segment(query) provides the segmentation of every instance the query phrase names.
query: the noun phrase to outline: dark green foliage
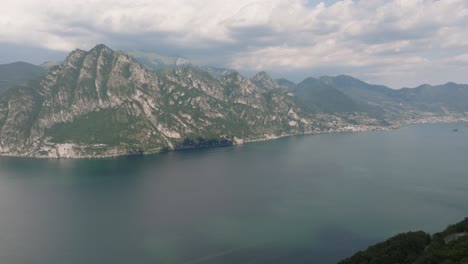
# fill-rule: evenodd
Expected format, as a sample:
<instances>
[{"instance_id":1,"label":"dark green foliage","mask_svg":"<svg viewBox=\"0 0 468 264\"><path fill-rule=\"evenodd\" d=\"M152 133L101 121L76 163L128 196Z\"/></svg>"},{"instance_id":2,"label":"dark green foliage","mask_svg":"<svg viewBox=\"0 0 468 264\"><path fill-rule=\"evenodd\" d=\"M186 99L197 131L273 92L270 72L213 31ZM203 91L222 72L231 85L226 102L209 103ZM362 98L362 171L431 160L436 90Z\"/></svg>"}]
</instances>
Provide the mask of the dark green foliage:
<instances>
[{"instance_id":1,"label":"dark green foliage","mask_svg":"<svg viewBox=\"0 0 468 264\"><path fill-rule=\"evenodd\" d=\"M13 63L0 65L0 93L2 93L8 89L17 85L23 84L30 80L36 79L46 74L47 70L43 69L42 67L23 62L17 62Z\"/></svg>"},{"instance_id":2,"label":"dark green foliage","mask_svg":"<svg viewBox=\"0 0 468 264\"><path fill-rule=\"evenodd\" d=\"M325 76L320 78L321 81L334 87L357 101L365 102L373 106L376 106L388 112L398 112L410 110L415 110L427 112L432 112L442 114L446 111L455 112L464 112L468 111L468 85L457 84L453 83L448 83L444 85L433 86L429 85L422 85L416 88L405 88L397 90L381 85L372 85L347 75L342 75L334 77Z\"/></svg>"},{"instance_id":3,"label":"dark green foliage","mask_svg":"<svg viewBox=\"0 0 468 264\"><path fill-rule=\"evenodd\" d=\"M422 264L455 263L464 263L468 264L468 237L464 237L446 244L444 244L443 240L435 241L430 245L424 255L414 263L418 264Z\"/></svg>"},{"instance_id":4,"label":"dark green foliage","mask_svg":"<svg viewBox=\"0 0 468 264\"><path fill-rule=\"evenodd\" d=\"M130 78L131 74L130 68L130 64L126 64L128 65L125 65L123 69L122 76L127 79Z\"/></svg>"},{"instance_id":5,"label":"dark green foliage","mask_svg":"<svg viewBox=\"0 0 468 264\"><path fill-rule=\"evenodd\" d=\"M383 86L370 85L348 76L309 78L298 84L282 79L275 82L267 73L261 72L249 80L235 72L224 69L213 71L188 63L182 59L152 56L152 60L172 61L173 67L159 68L153 73L123 52L116 52L101 44L88 51L74 50L61 65L50 68L48 76L12 89L0 96L0 134L4 153L19 155L55 155L57 149L73 155L97 156L120 153L156 152L162 149L175 149L225 145L240 140L249 141L295 134L325 131L337 131L350 125L376 126L383 127L426 115L416 112L422 110L437 113L465 108L466 87L454 84L447 84L448 88L421 87L410 91L396 91ZM442 89L450 90L449 96L438 95ZM74 150L67 149L71 145L61 146L60 143L72 143ZM445 105L457 101L449 107Z\"/></svg>"},{"instance_id":6,"label":"dark green foliage","mask_svg":"<svg viewBox=\"0 0 468 264\"><path fill-rule=\"evenodd\" d=\"M193 138L185 138L180 144L176 145L175 150L187 149L205 147L210 147L229 146L234 144L231 140L220 138L221 139L215 138L208 139L201 137L197 137Z\"/></svg>"},{"instance_id":7,"label":"dark green foliage","mask_svg":"<svg viewBox=\"0 0 468 264\"><path fill-rule=\"evenodd\" d=\"M457 84L453 83L447 83L447 84L435 86L428 85L424 85L411 89L406 88L396 91L396 96L398 99L419 109L430 112L435 112L444 113L445 111L460 112L468 112L468 85Z\"/></svg>"},{"instance_id":8,"label":"dark green foliage","mask_svg":"<svg viewBox=\"0 0 468 264\"><path fill-rule=\"evenodd\" d=\"M411 232L398 235L386 241L370 247L367 250L360 252L349 258L338 262L341 264L364 264L368 263L383 264L387 263L410 264L468 264L468 236L463 236L464 233L468 232L468 219L456 224L450 226L445 230L432 236L421 231L417 232ZM444 241L450 236L458 233L461 236L456 239Z\"/></svg>"},{"instance_id":9,"label":"dark green foliage","mask_svg":"<svg viewBox=\"0 0 468 264\"><path fill-rule=\"evenodd\" d=\"M317 79L311 78L307 78L296 86L293 90L293 92L296 96L296 100L299 106L309 112L341 113L344 112L365 112L369 109L365 105L357 102L345 94L334 87L327 84Z\"/></svg>"},{"instance_id":10,"label":"dark green foliage","mask_svg":"<svg viewBox=\"0 0 468 264\"><path fill-rule=\"evenodd\" d=\"M450 241L444 241L448 236L455 234L462 234L468 232L468 219L465 220L457 224L449 226L447 229L442 232L438 233L433 236L431 244L427 248L424 255L420 257L416 263L419 264L430 264L447 263L445 264L454 263L468 263L468 236L464 236L454 240Z\"/></svg>"},{"instance_id":11,"label":"dark green foliage","mask_svg":"<svg viewBox=\"0 0 468 264\"><path fill-rule=\"evenodd\" d=\"M400 101L395 96L395 90L381 85L372 85L364 82L360 80L354 78L350 76L342 75L334 77L324 76L319 79L325 83L334 87L352 98L359 101L378 106L382 106L399 105Z\"/></svg>"},{"instance_id":12,"label":"dark green foliage","mask_svg":"<svg viewBox=\"0 0 468 264\"><path fill-rule=\"evenodd\" d=\"M142 142L142 137L144 137L144 131L152 126L144 119L127 113L124 107L115 109L104 109L99 111L95 111L79 117L68 123L59 123L48 129L47 134L52 137L52 142L57 143L101 144L104 144L112 146L116 146L124 144L129 145L137 145Z\"/></svg>"},{"instance_id":13,"label":"dark green foliage","mask_svg":"<svg viewBox=\"0 0 468 264\"><path fill-rule=\"evenodd\" d=\"M419 231L417 232L411 232L403 234L400 234L386 241L370 247L366 250L358 253L351 258L338 262L341 264L367 264L365 263L374 264L396 264L394 263L406 264L413 263L424 252L424 248L430 243L430 236L424 232Z\"/></svg>"}]
</instances>

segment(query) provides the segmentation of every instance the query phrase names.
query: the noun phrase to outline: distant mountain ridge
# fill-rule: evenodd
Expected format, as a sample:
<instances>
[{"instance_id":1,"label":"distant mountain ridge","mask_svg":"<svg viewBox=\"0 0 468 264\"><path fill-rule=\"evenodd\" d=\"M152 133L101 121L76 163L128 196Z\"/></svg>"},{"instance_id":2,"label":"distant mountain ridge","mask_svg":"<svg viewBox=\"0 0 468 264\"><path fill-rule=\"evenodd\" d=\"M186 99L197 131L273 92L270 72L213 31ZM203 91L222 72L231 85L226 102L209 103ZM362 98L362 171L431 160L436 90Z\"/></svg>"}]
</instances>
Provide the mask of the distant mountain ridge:
<instances>
[{"instance_id":1,"label":"distant mountain ridge","mask_svg":"<svg viewBox=\"0 0 468 264\"><path fill-rule=\"evenodd\" d=\"M183 57L173 56L168 56L150 52L136 51L129 51L127 53L149 69L156 70L161 68L170 67L186 66L194 64L188 59Z\"/></svg>"},{"instance_id":2,"label":"distant mountain ridge","mask_svg":"<svg viewBox=\"0 0 468 264\"><path fill-rule=\"evenodd\" d=\"M267 73L263 71L258 73L250 79L257 87L264 91L269 91L280 88L280 85L267 74Z\"/></svg>"},{"instance_id":3,"label":"distant mountain ridge","mask_svg":"<svg viewBox=\"0 0 468 264\"><path fill-rule=\"evenodd\" d=\"M188 66L200 69L207 72L214 77L218 79L222 78L224 76L234 72L234 70L206 65L196 63L186 58L177 56L170 56L162 55L157 53L138 51L129 51L128 54L135 58L138 62L142 64L146 67L151 70L156 70L164 68L174 68L184 66Z\"/></svg>"},{"instance_id":4,"label":"distant mountain ridge","mask_svg":"<svg viewBox=\"0 0 468 264\"><path fill-rule=\"evenodd\" d=\"M468 104L462 99L468 97L464 93L465 89L454 92L444 90L449 86L453 86L466 88L467 85L451 83L436 86L424 85L414 88L393 89L383 85L372 85L350 76L344 75L334 76L323 76L316 79L313 90L305 89L306 83L316 78L308 78L297 84L284 78L274 80L265 72L260 72L250 79L259 87L266 89L286 88L295 91L296 96L300 94L298 104L307 104L306 108L315 108L314 112L349 112L358 111L382 114L379 108L386 108L393 119L400 115L405 115L404 111L413 112L407 118L416 117L415 112L428 112L445 113L450 112L463 113L468 111ZM137 52L131 53L140 63L153 70L168 67L190 66L198 68L209 73L216 78L220 78L234 72L233 70L196 64L185 58L174 56L165 56L153 53ZM330 89L321 89L322 95L318 95L320 88L328 85ZM262 80L262 78L269 78L269 80Z\"/></svg>"},{"instance_id":5,"label":"distant mountain ridge","mask_svg":"<svg viewBox=\"0 0 468 264\"><path fill-rule=\"evenodd\" d=\"M298 104L304 109L314 112L336 113L349 112L368 112L367 105L360 103L333 86L314 78L307 78L292 88L293 92L296 96Z\"/></svg>"},{"instance_id":6,"label":"distant mountain ridge","mask_svg":"<svg viewBox=\"0 0 468 264\"><path fill-rule=\"evenodd\" d=\"M104 45L98 45L89 51L75 50L58 66L52 67L44 78L9 90L0 98L0 154L5 155L41 157L100 157L147 153L186 148L223 145L255 140L262 140L286 135L335 130L346 125L345 121L331 115L316 115L302 111L294 102L288 91L280 90L264 91L235 71L219 80L199 68L189 67L162 68L154 72L149 70L128 54L113 50Z\"/></svg>"},{"instance_id":7,"label":"distant mountain ridge","mask_svg":"<svg viewBox=\"0 0 468 264\"><path fill-rule=\"evenodd\" d=\"M406 114L403 112L426 112L438 114L442 114L457 113L465 115L468 111L468 104L466 98L468 98L468 85L462 84L448 83L444 85L430 86L432 85L423 85L416 88L404 88L396 90L382 85L371 85L350 76L341 75L336 77L321 77L320 80L335 87L352 98L361 101L386 109L387 112L397 116Z\"/></svg>"},{"instance_id":8,"label":"distant mountain ridge","mask_svg":"<svg viewBox=\"0 0 468 264\"><path fill-rule=\"evenodd\" d=\"M41 76L45 75L47 71L40 67L35 65L24 62L13 62L15 63L4 64L0 65L0 93L2 93L8 89L17 85L22 84L30 80L38 78Z\"/></svg>"},{"instance_id":9,"label":"distant mountain ridge","mask_svg":"<svg viewBox=\"0 0 468 264\"><path fill-rule=\"evenodd\" d=\"M448 84L448 86L393 90L387 87L371 85L348 76L308 78L297 84L284 79L274 81L266 72L261 72L249 79L232 70L222 69L216 75L209 66L194 65L173 57L169 58L153 57L151 67L123 51L115 51L101 44L88 51L78 50L72 51L63 62L49 67L48 73L37 76L29 75L30 82L24 82L0 95L0 155L39 157L103 157L157 152L188 148L228 145L298 134L344 131L382 130L397 127L403 122L468 121L466 101L468 88L464 85ZM447 95L440 95L445 90L449 91Z\"/></svg>"}]
</instances>

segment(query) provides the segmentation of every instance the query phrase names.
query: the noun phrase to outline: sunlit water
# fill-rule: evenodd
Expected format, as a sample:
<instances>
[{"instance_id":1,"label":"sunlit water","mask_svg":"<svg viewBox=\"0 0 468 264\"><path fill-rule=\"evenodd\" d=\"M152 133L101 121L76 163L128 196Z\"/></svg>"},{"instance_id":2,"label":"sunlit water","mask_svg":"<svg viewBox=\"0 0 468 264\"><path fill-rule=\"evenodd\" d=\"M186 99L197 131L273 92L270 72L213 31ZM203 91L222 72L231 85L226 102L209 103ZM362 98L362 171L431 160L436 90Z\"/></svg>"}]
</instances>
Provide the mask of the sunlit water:
<instances>
[{"instance_id":1,"label":"sunlit water","mask_svg":"<svg viewBox=\"0 0 468 264\"><path fill-rule=\"evenodd\" d=\"M232 263L332 263L391 235L411 230L437 231L468 216L468 127L464 124L439 124L435 125L412 125L395 131L327 134L292 137L240 146L180 152L149 156L100 160L47 160L0 158L0 264L39 264L166 263L187 264Z\"/></svg>"}]
</instances>

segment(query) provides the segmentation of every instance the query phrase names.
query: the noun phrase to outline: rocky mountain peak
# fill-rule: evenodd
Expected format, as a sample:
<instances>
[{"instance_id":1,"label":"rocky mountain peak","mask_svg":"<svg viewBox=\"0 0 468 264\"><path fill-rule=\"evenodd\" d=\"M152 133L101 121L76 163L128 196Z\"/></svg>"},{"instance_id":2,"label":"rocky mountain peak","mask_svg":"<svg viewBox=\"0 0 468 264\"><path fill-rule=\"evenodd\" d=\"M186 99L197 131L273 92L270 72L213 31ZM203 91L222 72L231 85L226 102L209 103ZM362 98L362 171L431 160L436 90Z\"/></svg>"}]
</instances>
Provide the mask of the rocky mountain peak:
<instances>
[{"instance_id":1,"label":"rocky mountain peak","mask_svg":"<svg viewBox=\"0 0 468 264\"><path fill-rule=\"evenodd\" d=\"M104 44L97 44L97 45L93 47L90 51L90 52L99 51L113 51L113 50Z\"/></svg>"},{"instance_id":2,"label":"rocky mountain peak","mask_svg":"<svg viewBox=\"0 0 468 264\"><path fill-rule=\"evenodd\" d=\"M69 67L76 68L81 61L82 59L87 53L86 51L80 49L76 49L70 53L65 59L63 63L63 66L67 66Z\"/></svg>"},{"instance_id":3,"label":"rocky mountain peak","mask_svg":"<svg viewBox=\"0 0 468 264\"><path fill-rule=\"evenodd\" d=\"M280 87L277 82L272 79L266 72L262 71L258 73L253 77L251 79L252 83L253 83L259 88L263 91L267 91L280 88Z\"/></svg>"},{"instance_id":4,"label":"rocky mountain peak","mask_svg":"<svg viewBox=\"0 0 468 264\"><path fill-rule=\"evenodd\" d=\"M268 78L272 79L271 78L265 71L261 71L257 73L252 79L259 79Z\"/></svg>"},{"instance_id":5,"label":"rocky mountain peak","mask_svg":"<svg viewBox=\"0 0 468 264\"><path fill-rule=\"evenodd\" d=\"M283 88L293 90L296 85L297 84L289 80L284 78L280 78L280 79L275 80L278 85Z\"/></svg>"},{"instance_id":6,"label":"rocky mountain peak","mask_svg":"<svg viewBox=\"0 0 468 264\"><path fill-rule=\"evenodd\" d=\"M51 68L46 76L39 81L11 89L0 97L0 155L47 157L99 157L143 153L151 153L168 150L201 146L213 146L273 138L286 135L324 131L336 131L351 124L340 116L348 117L352 112L357 124L379 124L377 120L367 117L362 119L360 106L340 92L315 79L307 80L288 93L264 71L249 79L236 72L221 69L214 75L208 69L193 66L173 67L152 71L125 52L115 51L101 43L88 51L74 50L59 66ZM296 87L294 83L284 81L292 86ZM212 76L222 76L218 79Z\"/></svg>"}]
</instances>

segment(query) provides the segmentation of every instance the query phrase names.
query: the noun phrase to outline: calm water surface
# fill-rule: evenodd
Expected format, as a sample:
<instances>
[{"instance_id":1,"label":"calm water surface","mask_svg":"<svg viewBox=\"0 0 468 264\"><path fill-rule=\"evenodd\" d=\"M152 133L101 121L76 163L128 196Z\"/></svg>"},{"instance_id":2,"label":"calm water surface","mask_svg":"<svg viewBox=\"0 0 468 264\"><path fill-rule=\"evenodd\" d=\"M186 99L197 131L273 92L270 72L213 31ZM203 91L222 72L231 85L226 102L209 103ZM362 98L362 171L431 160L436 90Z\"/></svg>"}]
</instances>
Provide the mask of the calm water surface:
<instances>
[{"instance_id":1,"label":"calm water surface","mask_svg":"<svg viewBox=\"0 0 468 264\"><path fill-rule=\"evenodd\" d=\"M438 124L434 125L412 125L396 131L329 134L293 137L241 146L171 153L150 156L100 160L47 160L0 158L0 264L45 264L160 263L164 264L257 263L333 263L357 250L397 233L412 230L437 231L468 216L468 127L464 124Z\"/></svg>"}]
</instances>

